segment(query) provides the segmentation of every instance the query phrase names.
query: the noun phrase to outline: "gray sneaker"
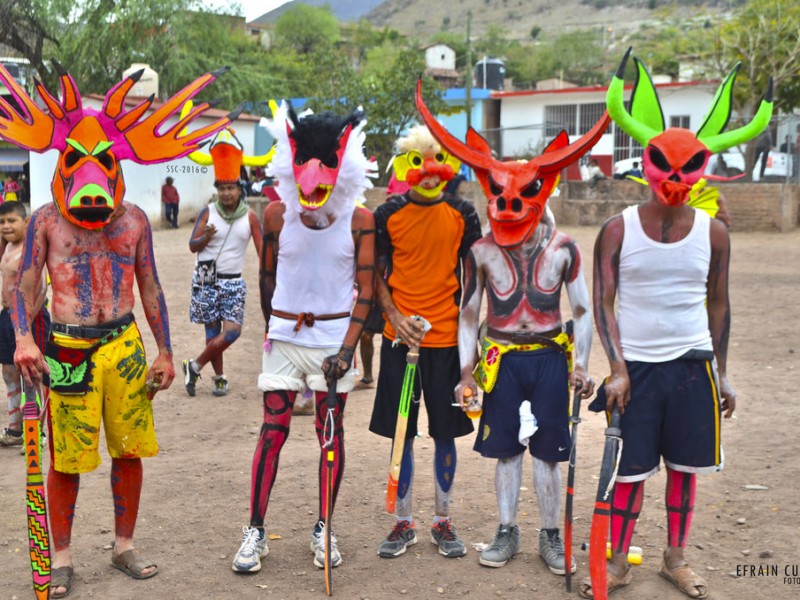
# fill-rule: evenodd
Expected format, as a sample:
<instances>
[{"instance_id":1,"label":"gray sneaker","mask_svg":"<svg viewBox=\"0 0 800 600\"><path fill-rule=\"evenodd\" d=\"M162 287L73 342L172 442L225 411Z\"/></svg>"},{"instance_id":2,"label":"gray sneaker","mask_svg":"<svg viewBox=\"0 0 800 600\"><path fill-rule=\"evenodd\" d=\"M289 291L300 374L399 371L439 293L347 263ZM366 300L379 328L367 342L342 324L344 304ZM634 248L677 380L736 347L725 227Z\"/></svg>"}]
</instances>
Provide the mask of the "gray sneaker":
<instances>
[{"instance_id":1,"label":"gray sneaker","mask_svg":"<svg viewBox=\"0 0 800 600\"><path fill-rule=\"evenodd\" d=\"M480 564L488 567L499 568L505 565L517 552L519 548L520 536L519 526L515 525L506 525L500 524L497 530L491 545L482 551L479 560Z\"/></svg>"},{"instance_id":2,"label":"gray sneaker","mask_svg":"<svg viewBox=\"0 0 800 600\"><path fill-rule=\"evenodd\" d=\"M228 394L228 381L226 375L219 375L212 378L214 386L212 393L214 396L219 397L224 396Z\"/></svg>"},{"instance_id":3,"label":"gray sneaker","mask_svg":"<svg viewBox=\"0 0 800 600\"><path fill-rule=\"evenodd\" d=\"M389 535L380 545L378 551L378 556L386 558L393 558L401 555L406 552L407 547L417 543L417 539L415 530L410 522L406 520L398 520Z\"/></svg>"},{"instance_id":4,"label":"gray sneaker","mask_svg":"<svg viewBox=\"0 0 800 600\"><path fill-rule=\"evenodd\" d=\"M431 542L438 546L439 552L442 555L449 558L455 558L464 556L467 552L465 545L458 537L450 520L449 519L438 523L431 528Z\"/></svg>"},{"instance_id":5,"label":"gray sneaker","mask_svg":"<svg viewBox=\"0 0 800 600\"><path fill-rule=\"evenodd\" d=\"M182 360L182 368L184 375L184 380L185 388L189 396L194 397L196 393L195 386L196 382L201 376L194 366L196 363L191 359Z\"/></svg>"},{"instance_id":6,"label":"gray sneaker","mask_svg":"<svg viewBox=\"0 0 800 600\"><path fill-rule=\"evenodd\" d=\"M318 521L312 532L311 539L310 550L315 553L314 561L314 565L320 569L324 568L325 554L326 524L322 521ZM337 540L335 536L335 532L331 531L331 545L330 549L331 563L331 567L338 567L342 562L342 558L338 550Z\"/></svg>"},{"instance_id":7,"label":"gray sneaker","mask_svg":"<svg viewBox=\"0 0 800 600\"><path fill-rule=\"evenodd\" d=\"M565 567L564 542L560 536L558 527L553 529L541 529L539 536L539 553L551 572L558 575L565 575ZM571 557L570 573L575 573L576 569L575 557Z\"/></svg>"},{"instance_id":8,"label":"gray sneaker","mask_svg":"<svg viewBox=\"0 0 800 600\"><path fill-rule=\"evenodd\" d=\"M261 567L261 559L266 557L269 552L266 535L262 534L256 527L242 527L243 536L243 540L241 545L233 560L232 566L232 570L239 573L254 573L260 571Z\"/></svg>"},{"instance_id":9,"label":"gray sneaker","mask_svg":"<svg viewBox=\"0 0 800 600\"><path fill-rule=\"evenodd\" d=\"M4 447L17 446L22 446L24 442L23 436L21 431L18 435L11 434L8 429L9 428L4 428L2 434L0 434L0 446Z\"/></svg>"}]
</instances>

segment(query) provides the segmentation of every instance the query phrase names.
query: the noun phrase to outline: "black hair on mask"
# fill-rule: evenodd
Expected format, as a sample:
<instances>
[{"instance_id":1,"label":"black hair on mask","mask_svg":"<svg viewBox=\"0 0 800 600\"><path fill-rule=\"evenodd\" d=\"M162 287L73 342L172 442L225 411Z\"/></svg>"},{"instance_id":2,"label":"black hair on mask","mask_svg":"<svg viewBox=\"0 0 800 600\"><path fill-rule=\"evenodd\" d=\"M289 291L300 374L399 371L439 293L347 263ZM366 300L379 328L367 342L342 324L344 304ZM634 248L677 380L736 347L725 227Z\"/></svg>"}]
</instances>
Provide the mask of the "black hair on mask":
<instances>
[{"instance_id":1,"label":"black hair on mask","mask_svg":"<svg viewBox=\"0 0 800 600\"><path fill-rule=\"evenodd\" d=\"M357 110L345 118L328 111L317 114L312 114L299 118L291 105L289 105L288 115L294 127L289 136L294 141L296 148L294 159L296 164L303 164L313 158L320 160L324 165L330 168L335 168L339 165L336 155L339 146L339 139L349 124L355 128L363 119L363 111Z\"/></svg>"}]
</instances>

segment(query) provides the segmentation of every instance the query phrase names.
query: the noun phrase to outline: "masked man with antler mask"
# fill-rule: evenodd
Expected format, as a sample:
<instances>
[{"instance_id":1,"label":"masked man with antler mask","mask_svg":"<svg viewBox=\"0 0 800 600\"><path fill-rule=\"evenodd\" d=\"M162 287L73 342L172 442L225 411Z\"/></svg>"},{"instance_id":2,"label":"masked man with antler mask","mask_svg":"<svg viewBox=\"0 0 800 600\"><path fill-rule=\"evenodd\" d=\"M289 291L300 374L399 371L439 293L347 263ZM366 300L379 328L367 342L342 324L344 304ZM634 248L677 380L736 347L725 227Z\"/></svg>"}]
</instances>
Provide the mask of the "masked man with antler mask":
<instances>
[{"instance_id":1,"label":"masked man with antler mask","mask_svg":"<svg viewBox=\"0 0 800 600\"><path fill-rule=\"evenodd\" d=\"M768 125L772 110L771 85L753 120L745 126L723 133L730 115L735 68L718 89L712 105L696 132L676 127L667 128L655 88L643 64L634 58L636 78L629 110L623 102L624 72L630 53L629 49L607 91L607 107L617 126L644 146L643 171L651 190L651 199L638 206L632 206L605 222L595 243L594 302L597 330L612 370L589 409L611 411L615 406L621 414L622 447L611 509L611 560L608 564L607 583L609 592L629 584L632 576L626 557L643 500L645 480L658 473L662 456L666 470L667 547L659 574L691 598L707 598L708 584L690 568L684 557L695 502L696 474L717 471L723 467L719 415L731 416L735 408L735 393L727 378L726 363L730 323L728 292L729 234L723 223L687 203L702 178L709 156L755 137ZM595 597L589 578L578 589L583 597Z\"/></svg>"},{"instance_id":2,"label":"masked man with antler mask","mask_svg":"<svg viewBox=\"0 0 800 600\"><path fill-rule=\"evenodd\" d=\"M496 458L496 488L500 521L492 544L480 553L480 565L502 568L519 549L520 533L516 518L525 446L533 456L533 475L540 512L539 552L551 572L562 575L576 565L565 566L564 547L559 531L561 475L559 463L568 460L571 444L568 424L569 382L581 387L583 398L591 395L594 386L587 370L591 339L591 313L588 289L584 281L581 253L574 239L556 229L546 215L546 201L557 184L561 170L590 150L606 129L609 121L607 114L582 138L571 144L564 131L547 146L542 155L526 162L494 160L488 143L471 128L464 144L434 120L418 93L417 106L426 124L445 149L473 168L487 198L491 233L473 245L466 259L465 289L458 329L461 378L455 393L464 406L465 390L477 394L476 383L484 390L483 410L474 449L486 457ZM572 346L563 326L560 308L561 286L566 286L574 321L575 358L573 371L569 374ZM479 339L480 308L484 291L488 301L485 335ZM480 359L475 350L481 344Z\"/></svg>"},{"instance_id":3,"label":"masked man with antler mask","mask_svg":"<svg viewBox=\"0 0 800 600\"><path fill-rule=\"evenodd\" d=\"M142 458L158 454L151 401L156 391L168 388L174 377L166 302L156 272L150 224L142 209L124 200L125 186L119 161L126 159L145 165L183 157L231 121L232 114L188 134L182 130L210 107L205 102L168 129L164 124L187 101L216 79L219 72L204 75L158 107L152 107L153 96L128 109L125 98L142 73L138 71L109 90L100 110L85 107L73 79L55 62L61 86L61 100L56 99L39 82L35 87L48 111L42 111L5 70L0 68L0 79L15 98L19 111L0 99L2 137L35 153L55 149L61 152L52 182L53 203L34 211L28 227L13 313L17 342L15 362L26 383L40 382L46 370L50 376L50 447L52 460L47 482L53 551L51 599L68 595L74 579L70 546L73 519L81 474L99 466L100 423L104 423L108 450L112 459L111 482L115 507L115 541L111 564L137 580L157 575L158 567L135 551L133 540L142 482ZM52 335L44 357L31 338L30 321L34 292L45 264L52 280ZM135 281L138 287L146 318L160 352L148 371L142 340L133 315Z\"/></svg>"}]
</instances>

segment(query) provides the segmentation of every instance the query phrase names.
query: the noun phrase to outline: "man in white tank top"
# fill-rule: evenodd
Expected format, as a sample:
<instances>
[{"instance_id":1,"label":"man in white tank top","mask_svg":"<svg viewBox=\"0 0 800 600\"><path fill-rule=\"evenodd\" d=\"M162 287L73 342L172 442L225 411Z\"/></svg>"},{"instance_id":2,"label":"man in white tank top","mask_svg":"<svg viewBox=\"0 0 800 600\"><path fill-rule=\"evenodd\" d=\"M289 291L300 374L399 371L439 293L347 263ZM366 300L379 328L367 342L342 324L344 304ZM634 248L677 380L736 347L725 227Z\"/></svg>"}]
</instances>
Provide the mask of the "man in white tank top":
<instances>
[{"instance_id":1,"label":"man in white tank top","mask_svg":"<svg viewBox=\"0 0 800 600\"><path fill-rule=\"evenodd\" d=\"M189 243L190 250L197 255L195 271L193 275L190 308L190 322L204 325L206 343L200 355L182 362L185 389L190 396L195 396L197 380L203 367L210 362L214 371L212 395L225 396L228 392L228 379L224 373L223 354L241 335L247 289L242 273L248 243L251 239L259 256L262 242L261 227L255 212L248 207L240 174L244 156L241 144L229 128L213 138L209 152L214 168L218 200L204 208L198 216ZM202 276L212 265L215 276L206 278Z\"/></svg>"},{"instance_id":2,"label":"man in white tank top","mask_svg":"<svg viewBox=\"0 0 800 600\"><path fill-rule=\"evenodd\" d=\"M659 574L691 598L707 598L709 585L690 568L684 557L695 499L696 473L720 471L724 463L720 439L720 416L731 417L737 397L727 378L726 364L730 322L728 283L730 240L725 224L688 205L689 193L702 177L710 155L753 137L769 122L771 92L751 124L723 134L729 111L733 72L724 83L697 134L683 128L665 128L655 89L644 67L637 61L637 83L629 111L623 101L623 76L627 54L608 90L607 107L618 126L644 146L643 169L652 191L650 200L606 221L595 242L594 305L597 330L609 360L611 371L591 408L620 411L623 448L618 468L611 512L612 559L607 566L608 591L630 584L632 576L626 558L643 500L645 480L658 472L662 456L667 470L666 495L668 542ZM585 579L578 592L585 597L594 597L591 579Z\"/></svg>"},{"instance_id":3,"label":"man in white tank top","mask_svg":"<svg viewBox=\"0 0 800 600\"><path fill-rule=\"evenodd\" d=\"M363 114L358 111L344 118L328 113L298 117L292 109L282 106L269 126L277 142L275 156L267 172L280 183L276 188L282 201L269 203L263 214L264 242L260 265L261 307L268 329L258 386L263 393L263 423L253 458L249 525L243 528L243 540L231 566L236 573L251 573L261 570L261 560L268 552L264 521L282 447L288 436L294 402L306 386L314 392L316 428L323 468L309 468L319 479L319 511L312 531L310 547L317 568L324 568L329 505L332 514L345 467L343 415L348 393L355 383L351 366L355 348L370 307L373 293L375 225L371 212L356 205L371 184L367 178L375 165L364 156ZM335 535L331 535L330 565L337 568L342 562ZM329 411L325 400L336 383L335 406ZM354 278L360 291L354 307L352 294ZM328 473L328 451L333 451L332 467ZM328 501L328 475L333 483Z\"/></svg>"}]
</instances>

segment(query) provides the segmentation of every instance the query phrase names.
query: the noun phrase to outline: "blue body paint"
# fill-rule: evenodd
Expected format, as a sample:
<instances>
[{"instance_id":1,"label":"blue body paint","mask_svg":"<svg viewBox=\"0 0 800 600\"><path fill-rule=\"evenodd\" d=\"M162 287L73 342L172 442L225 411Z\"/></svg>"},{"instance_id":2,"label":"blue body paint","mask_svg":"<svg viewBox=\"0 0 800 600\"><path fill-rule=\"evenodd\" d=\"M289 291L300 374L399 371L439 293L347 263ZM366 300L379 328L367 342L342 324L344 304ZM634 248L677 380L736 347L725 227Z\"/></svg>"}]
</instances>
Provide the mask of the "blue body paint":
<instances>
[{"instance_id":1,"label":"blue body paint","mask_svg":"<svg viewBox=\"0 0 800 600\"><path fill-rule=\"evenodd\" d=\"M434 459L434 468L436 477L440 487L444 492L448 492L452 485L457 462L456 449L454 439L441 440L439 439L434 439L435 448Z\"/></svg>"}]
</instances>

